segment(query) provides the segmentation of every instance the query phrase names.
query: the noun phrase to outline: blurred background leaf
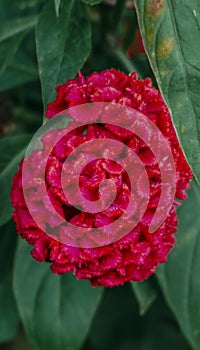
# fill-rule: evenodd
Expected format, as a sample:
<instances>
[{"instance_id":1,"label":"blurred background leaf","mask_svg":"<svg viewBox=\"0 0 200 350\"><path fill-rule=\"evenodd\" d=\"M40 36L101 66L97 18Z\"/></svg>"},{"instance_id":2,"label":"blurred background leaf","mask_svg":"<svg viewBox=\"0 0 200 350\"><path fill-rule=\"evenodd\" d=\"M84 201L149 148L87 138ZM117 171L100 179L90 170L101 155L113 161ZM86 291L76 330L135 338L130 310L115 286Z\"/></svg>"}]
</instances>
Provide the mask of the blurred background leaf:
<instances>
[{"instance_id":1,"label":"blurred background leaf","mask_svg":"<svg viewBox=\"0 0 200 350\"><path fill-rule=\"evenodd\" d=\"M59 16L59 11L61 3L62 0L55 0L55 7L56 15Z\"/></svg>"},{"instance_id":2,"label":"blurred background leaf","mask_svg":"<svg viewBox=\"0 0 200 350\"><path fill-rule=\"evenodd\" d=\"M36 25L36 17L29 17L25 18L19 18L14 20L2 21L0 24L0 73L2 73L9 64L12 59L13 56L16 52L20 43L22 40L25 34Z\"/></svg>"},{"instance_id":3,"label":"blurred background leaf","mask_svg":"<svg viewBox=\"0 0 200 350\"><path fill-rule=\"evenodd\" d=\"M24 155L29 141L31 136L29 135L17 135L19 136L6 137L0 140L0 179L1 185L0 200L3 205L0 212L0 225L1 225L7 222L11 219L12 210L10 195L12 179L18 168L18 165Z\"/></svg>"},{"instance_id":4,"label":"blurred background leaf","mask_svg":"<svg viewBox=\"0 0 200 350\"><path fill-rule=\"evenodd\" d=\"M22 84L33 81L38 80L38 74L37 67L34 62L28 55L21 52L18 52L14 55L13 55L3 72L0 75L0 92L3 91L7 91L5 90L10 89Z\"/></svg>"},{"instance_id":5,"label":"blurred background leaf","mask_svg":"<svg viewBox=\"0 0 200 350\"><path fill-rule=\"evenodd\" d=\"M98 4L102 2L102 0L82 0L83 2L90 5L94 5Z\"/></svg>"},{"instance_id":6,"label":"blurred background leaf","mask_svg":"<svg viewBox=\"0 0 200 350\"><path fill-rule=\"evenodd\" d=\"M19 318L14 297L12 286L12 277L13 259L13 255L15 250L16 242L16 235L15 226L13 222L9 221L6 225L0 226L0 343L6 342L11 340L15 336L19 322Z\"/></svg>"}]
</instances>

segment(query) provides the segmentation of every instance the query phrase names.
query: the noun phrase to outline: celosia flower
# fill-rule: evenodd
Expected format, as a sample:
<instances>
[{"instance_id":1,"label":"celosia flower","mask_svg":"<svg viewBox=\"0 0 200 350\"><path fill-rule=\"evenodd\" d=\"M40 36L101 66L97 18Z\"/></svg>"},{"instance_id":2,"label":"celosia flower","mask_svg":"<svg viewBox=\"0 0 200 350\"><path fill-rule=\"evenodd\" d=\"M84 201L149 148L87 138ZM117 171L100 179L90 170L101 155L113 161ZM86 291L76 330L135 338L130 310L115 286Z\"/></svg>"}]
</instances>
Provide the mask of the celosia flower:
<instances>
[{"instance_id":1,"label":"celosia flower","mask_svg":"<svg viewBox=\"0 0 200 350\"><path fill-rule=\"evenodd\" d=\"M161 175L154 155L146 146L144 142L131 133L113 125L107 124L100 125L96 123L88 125L87 129L81 128L66 135L64 139L56 144L49 157L46 169L46 178L49 197L59 214L68 221L77 226L98 227L106 226L121 216L126 209L130 192L130 185L129 180L121 166L103 157L94 161L83 169L80 179L80 188L85 197L91 201L99 199L99 186L104 178L115 180L118 191L115 200L110 207L102 212L95 214L87 213L72 207L63 193L58 175L65 159L73 149L85 142L99 137L120 140L134 150L145 166L149 181L150 191L150 198L146 212L135 228L124 237L113 243L102 247L92 248L83 248L73 247L57 241L40 229L31 217L24 199L22 184L22 161L17 173L14 177L11 197L15 210L13 216L19 234L35 247L31 254L38 262L46 261L51 263L51 269L53 273L63 274L72 271L78 279L89 279L93 286L111 286L120 285L130 280L139 281L147 278L153 274L159 263L164 263L175 241L174 233L176 232L177 220L175 207L177 203L175 199L164 222L152 235L149 231L149 226L159 200L161 184ZM183 200L187 198L185 191L189 186L192 174L181 149L173 127L170 114L159 92L153 87L149 78L143 81L136 77L135 72L128 75L113 69L95 73L85 79L80 73L78 78L70 80L56 88L57 94L56 100L48 105L46 113L47 118L51 118L60 112L71 107L90 102L113 102L136 109L150 119L160 130L168 142L173 155L176 169L176 198ZM33 158L33 176L30 188L34 202L34 185L37 181L37 168ZM45 138L42 144L45 150ZM51 138L51 132L46 136Z\"/></svg>"}]
</instances>

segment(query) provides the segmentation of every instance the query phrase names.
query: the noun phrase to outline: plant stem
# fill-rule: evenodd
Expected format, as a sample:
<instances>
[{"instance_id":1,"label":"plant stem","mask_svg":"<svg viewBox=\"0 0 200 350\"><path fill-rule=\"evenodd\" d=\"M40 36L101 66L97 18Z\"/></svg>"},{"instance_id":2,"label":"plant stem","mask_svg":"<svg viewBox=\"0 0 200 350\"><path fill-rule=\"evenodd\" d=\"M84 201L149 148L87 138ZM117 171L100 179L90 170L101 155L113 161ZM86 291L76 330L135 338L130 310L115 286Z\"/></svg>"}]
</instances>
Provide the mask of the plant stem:
<instances>
[{"instance_id":1,"label":"plant stem","mask_svg":"<svg viewBox=\"0 0 200 350\"><path fill-rule=\"evenodd\" d=\"M107 44L106 46L110 47L110 55L114 56L117 60L117 61L121 63L121 64L128 73L135 72L141 77L143 77L143 74L139 68L138 70L138 66L133 63L129 58L127 58L123 51L120 49L112 35L108 35L106 39Z\"/></svg>"},{"instance_id":2,"label":"plant stem","mask_svg":"<svg viewBox=\"0 0 200 350\"><path fill-rule=\"evenodd\" d=\"M113 55L114 55L123 66L128 72L129 73L136 71L137 73L137 69L136 67L130 59L128 59L125 55L119 48L116 48L112 50Z\"/></svg>"}]
</instances>

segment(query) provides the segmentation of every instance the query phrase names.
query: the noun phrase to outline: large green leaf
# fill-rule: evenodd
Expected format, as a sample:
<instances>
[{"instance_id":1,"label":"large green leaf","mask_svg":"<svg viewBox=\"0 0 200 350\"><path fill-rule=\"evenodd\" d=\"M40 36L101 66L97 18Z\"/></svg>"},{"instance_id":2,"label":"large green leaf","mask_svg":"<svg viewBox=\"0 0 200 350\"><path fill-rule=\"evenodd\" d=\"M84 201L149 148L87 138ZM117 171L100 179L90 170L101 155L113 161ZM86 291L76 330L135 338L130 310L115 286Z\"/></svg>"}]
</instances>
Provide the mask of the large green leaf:
<instances>
[{"instance_id":1,"label":"large green leaf","mask_svg":"<svg viewBox=\"0 0 200 350\"><path fill-rule=\"evenodd\" d=\"M34 16L35 17L18 18L18 19L3 21L0 24L0 72L4 72L3 71L10 62L25 34L36 25L36 17Z\"/></svg>"},{"instance_id":2,"label":"large green leaf","mask_svg":"<svg viewBox=\"0 0 200 350\"><path fill-rule=\"evenodd\" d=\"M30 254L30 248L25 241L20 240L16 256L14 275L14 290L21 318L28 336L35 348L39 350L61 350L65 349L74 350L79 349L87 335L90 325L99 303L103 288L92 288L88 281L77 281L73 275L69 274L61 276L51 274L48 263L40 264L34 261Z\"/></svg>"},{"instance_id":3,"label":"large green leaf","mask_svg":"<svg viewBox=\"0 0 200 350\"><path fill-rule=\"evenodd\" d=\"M12 287L12 277L13 257L16 244L16 233L14 224L11 220L9 223L0 227L0 289L0 342L6 342L12 339L16 332L19 321L19 318L14 297Z\"/></svg>"},{"instance_id":4,"label":"large green leaf","mask_svg":"<svg viewBox=\"0 0 200 350\"><path fill-rule=\"evenodd\" d=\"M31 136L29 135L17 135L19 136L5 137L0 140L0 181L1 185L0 198L1 207L0 214L0 225L4 224L10 220L12 212L12 207L10 197L12 178L16 171L17 171L18 165L24 155L26 150L26 146L27 146Z\"/></svg>"},{"instance_id":5,"label":"large green leaf","mask_svg":"<svg viewBox=\"0 0 200 350\"><path fill-rule=\"evenodd\" d=\"M174 249L170 255L167 263L160 266L157 273L157 276L164 294L178 321L184 333L190 341L194 349L199 350L200 348L200 278L199 274L200 268L200 203L200 189L194 182L192 188L189 193L189 198L178 211L179 223L177 238L177 242Z\"/></svg>"},{"instance_id":6,"label":"large green leaf","mask_svg":"<svg viewBox=\"0 0 200 350\"><path fill-rule=\"evenodd\" d=\"M41 81L44 106L45 108L47 103L53 100L55 96L55 86L64 82L68 79L74 77L82 66L90 53L91 45L91 34L90 23L87 12L84 5L78 0L66 0L61 2L59 18L56 15L53 1L48 1L44 6L39 18L36 34L36 43L40 77Z\"/></svg>"},{"instance_id":7,"label":"large green leaf","mask_svg":"<svg viewBox=\"0 0 200 350\"><path fill-rule=\"evenodd\" d=\"M131 286L138 302L140 310L140 315L144 315L149 309L155 300L156 298L156 292L151 283L150 280L144 280L146 281L138 282L133 282L132 281Z\"/></svg>"},{"instance_id":8,"label":"large green leaf","mask_svg":"<svg viewBox=\"0 0 200 350\"><path fill-rule=\"evenodd\" d=\"M160 89L169 108L172 114L173 120L179 139L189 163L196 177L200 182L200 124L199 120L200 110L200 52L199 48L200 28L200 0L135 0L136 8L145 46Z\"/></svg>"}]
</instances>

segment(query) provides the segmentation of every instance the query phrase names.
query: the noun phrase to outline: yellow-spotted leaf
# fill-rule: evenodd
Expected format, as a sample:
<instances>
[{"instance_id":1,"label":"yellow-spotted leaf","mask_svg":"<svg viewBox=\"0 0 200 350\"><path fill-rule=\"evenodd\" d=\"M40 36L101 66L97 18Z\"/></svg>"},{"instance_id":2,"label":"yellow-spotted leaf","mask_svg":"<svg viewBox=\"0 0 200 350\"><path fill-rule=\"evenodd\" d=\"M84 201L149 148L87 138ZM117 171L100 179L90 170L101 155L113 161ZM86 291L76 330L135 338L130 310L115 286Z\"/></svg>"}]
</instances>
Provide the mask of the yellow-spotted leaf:
<instances>
[{"instance_id":1,"label":"yellow-spotted leaf","mask_svg":"<svg viewBox=\"0 0 200 350\"><path fill-rule=\"evenodd\" d=\"M160 89L171 112L178 137L188 161L199 183L200 181L200 83L200 0L135 0L136 8L144 43L149 59Z\"/></svg>"}]
</instances>

